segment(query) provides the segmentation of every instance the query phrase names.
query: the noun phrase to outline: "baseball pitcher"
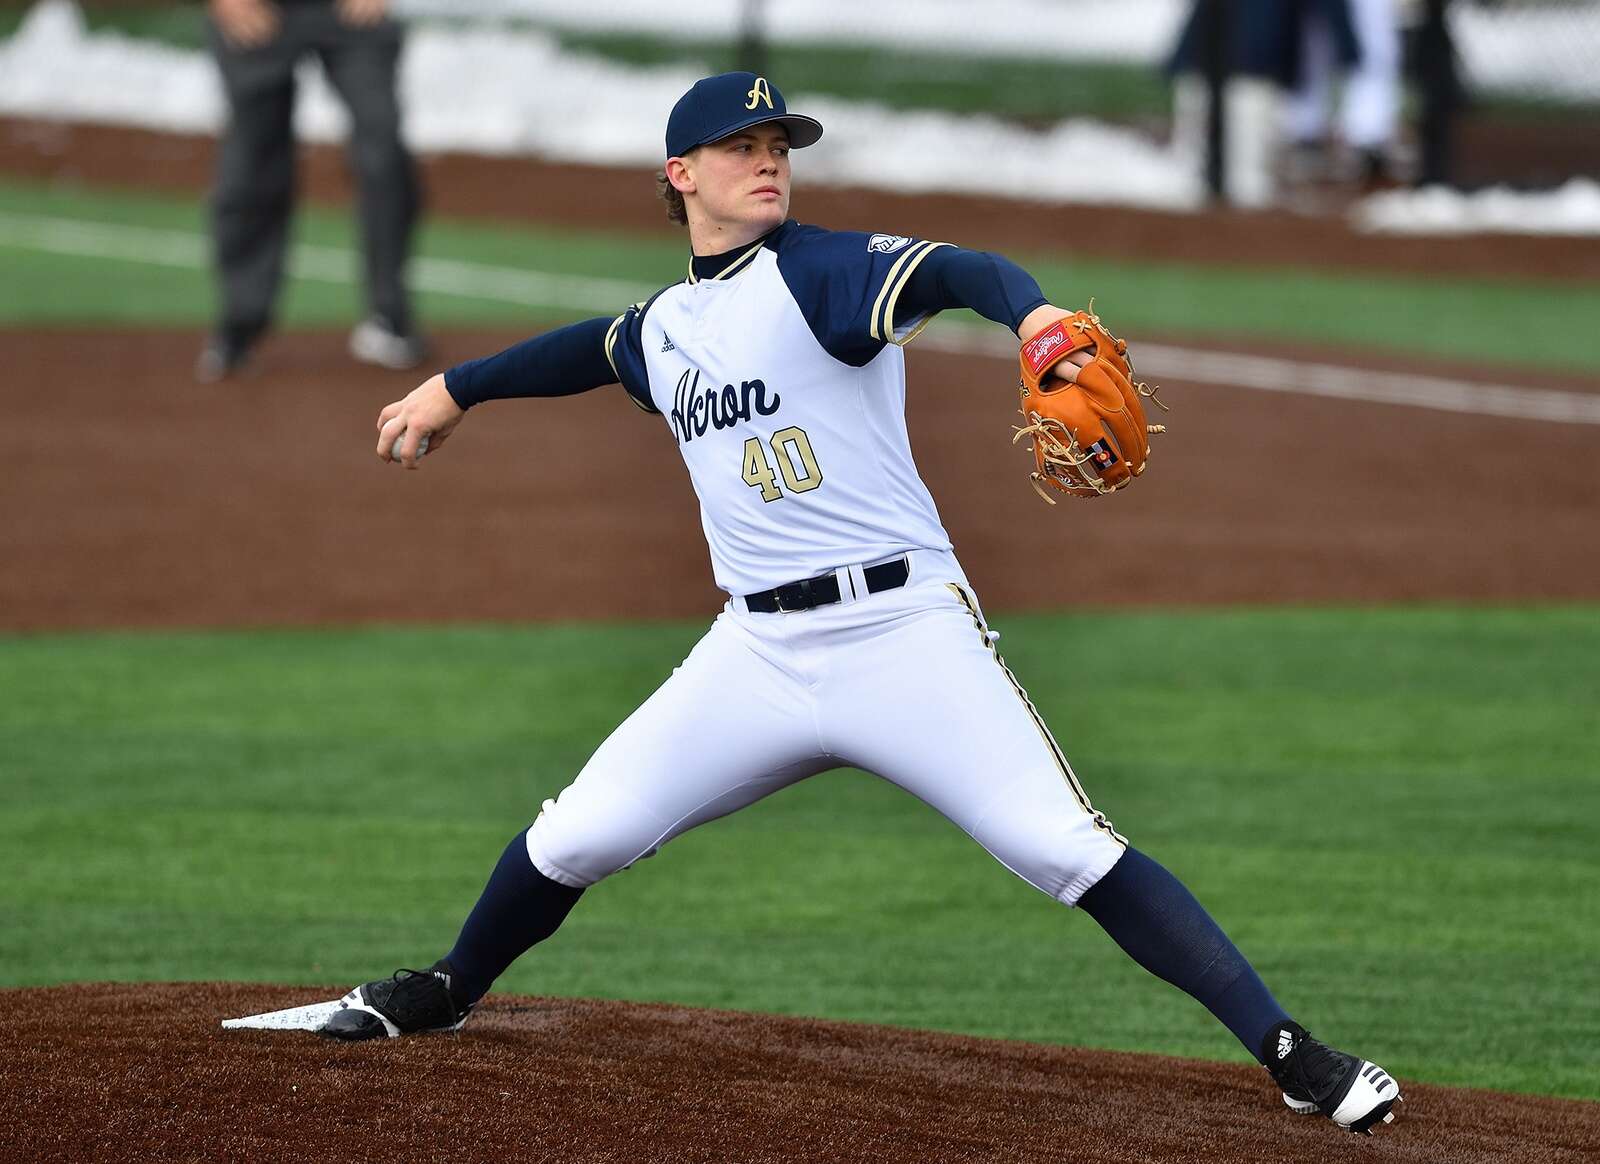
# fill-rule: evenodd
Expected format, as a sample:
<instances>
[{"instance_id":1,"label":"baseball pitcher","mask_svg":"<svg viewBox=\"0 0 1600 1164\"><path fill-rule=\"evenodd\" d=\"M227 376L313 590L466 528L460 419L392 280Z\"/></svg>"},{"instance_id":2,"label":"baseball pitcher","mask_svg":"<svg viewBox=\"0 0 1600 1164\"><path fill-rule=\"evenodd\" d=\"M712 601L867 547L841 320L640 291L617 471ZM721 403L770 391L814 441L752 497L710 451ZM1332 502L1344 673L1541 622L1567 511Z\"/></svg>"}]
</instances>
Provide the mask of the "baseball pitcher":
<instances>
[{"instance_id":1,"label":"baseball pitcher","mask_svg":"<svg viewBox=\"0 0 1600 1164\"><path fill-rule=\"evenodd\" d=\"M1270 1070L1289 1106L1362 1134L1390 1119L1399 1085L1377 1065L1323 1045L1287 1015L1233 943L1175 876L1128 842L1092 801L1026 692L1006 665L911 455L905 423L905 346L942 310L965 307L1012 330L1019 338L1020 439L1032 445L1034 484L1045 498L1097 497L1129 486L1149 463L1148 388L1135 377L1126 346L1091 312L1052 305L1031 276L1003 257L894 233L834 232L789 220L791 153L823 136L817 120L789 112L779 88L754 73L728 73L698 81L670 111L659 185L673 219L686 225L692 255L684 278L618 314L566 326L437 375L379 413L377 455L410 469L441 449L470 409L492 399L565 395L616 384L676 442L696 490L716 581L729 599L703 638L659 689L612 733L573 780L505 850L453 948L426 971L404 970L352 990L324 1033L352 1040L458 1029L498 976L519 956L554 932L588 887L650 855L675 837L826 769L856 765L930 804L1020 878L1066 906L1082 908L1140 965L1198 999ZM700 711L718 707L717 744L707 747Z\"/></svg>"}]
</instances>

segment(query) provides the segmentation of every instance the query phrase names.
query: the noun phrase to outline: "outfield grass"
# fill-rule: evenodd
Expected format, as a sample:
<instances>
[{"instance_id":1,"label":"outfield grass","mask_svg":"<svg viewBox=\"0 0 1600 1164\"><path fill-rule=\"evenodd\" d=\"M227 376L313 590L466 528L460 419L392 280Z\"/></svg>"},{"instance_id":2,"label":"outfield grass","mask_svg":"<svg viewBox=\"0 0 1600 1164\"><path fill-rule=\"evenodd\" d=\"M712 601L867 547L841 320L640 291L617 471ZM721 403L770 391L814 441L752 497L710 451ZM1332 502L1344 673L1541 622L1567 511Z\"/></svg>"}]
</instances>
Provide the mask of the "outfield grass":
<instances>
[{"instance_id":1,"label":"outfield grass","mask_svg":"<svg viewBox=\"0 0 1600 1164\"><path fill-rule=\"evenodd\" d=\"M1055 729L1100 808L1198 891L1294 1013L1335 1042L1356 1046L1406 1077L1600 1099L1600 607L1521 611L1420 610L1000 617L1008 658ZM11 636L0 642L0 980L6 983L217 978L344 984L433 958L448 945L498 851L695 641L700 625ZM1043 1040L1240 1060L1242 1052L1196 1005L1130 966L1088 918L1068 913L1016 880L922 805L857 772L825 775L685 838L592 891L560 934L502 980L513 991L643 999L885 1022ZM1122 664L1102 685L1087 686L1073 646L1112 623Z\"/></svg>"},{"instance_id":2,"label":"outfield grass","mask_svg":"<svg viewBox=\"0 0 1600 1164\"><path fill-rule=\"evenodd\" d=\"M1592 340L1592 321L1600 316L1600 288L1513 280L1437 280L1389 275L1107 260L1020 252L1014 254L1058 302L1081 303L1090 296L1128 332L1216 338L1218 321L1226 321L1228 337L1358 345L1363 350L1469 359L1506 366L1506 375L1530 366L1586 372L1600 371L1600 349ZM0 260L9 276L0 281L0 324L98 324L203 327L210 319L212 287L206 264L202 207L193 200L9 180L0 182ZM687 251L673 236L632 236L574 229L434 219L421 232L419 256L483 265L483 293L429 291L419 272L420 311L429 326L476 325L534 326L582 316L615 313L635 298L682 277ZM107 224L180 232L191 243L189 266L166 266L132 257L50 253L7 237L6 222L28 237L26 220L6 216L43 216L99 226ZM289 326L345 325L360 311L351 253L339 282L291 279L282 316ZM546 304L511 300L493 291L490 278L499 271L598 277L622 281L618 291L578 300L553 293ZM348 251L353 244L349 215L311 207L300 216L296 234L302 244ZM1497 330L1482 325L1490 319L1517 319L1522 340L1512 353Z\"/></svg>"}]
</instances>

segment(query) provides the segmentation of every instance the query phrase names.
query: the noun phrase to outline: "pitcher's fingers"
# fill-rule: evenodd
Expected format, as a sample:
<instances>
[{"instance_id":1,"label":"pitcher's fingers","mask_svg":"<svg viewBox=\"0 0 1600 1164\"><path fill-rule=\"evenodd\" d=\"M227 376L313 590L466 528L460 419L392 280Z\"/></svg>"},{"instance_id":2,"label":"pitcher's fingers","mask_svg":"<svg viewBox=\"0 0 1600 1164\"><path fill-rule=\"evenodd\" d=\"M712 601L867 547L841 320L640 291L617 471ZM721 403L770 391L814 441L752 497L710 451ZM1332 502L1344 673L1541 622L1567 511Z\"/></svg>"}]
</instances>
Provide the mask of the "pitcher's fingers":
<instances>
[{"instance_id":1,"label":"pitcher's fingers","mask_svg":"<svg viewBox=\"0 0 1600 1164\"><path fill-rule=\"evenodd\" d=\"M380 425L376 451L379 458L386 462L395 460L392 451L396 438L406 431L402 421L397 417L391 417Z\"/></svg>"},{"instance_id":2,"label":"pitcher's fingers","mask_svg":"<svg viewBox=\"0 0 1600 1164\"><path fill-rule=\"evenodd\" d=\"M407 427L402 442L400 461L404 468L415 471L419 466L419 459L418 448L425 431L417 427Z\"/></svg>"},{"instance_id":3,"label":"pitcher's fingers","mask_svg":"<svg viewBox=\"0 0 1600 1164\"><path fill-rule=\"evenodd\" d=\"M1085 350L1071 353L1056 364L1052 369L1050 375L1070 383L1075 383L1077 379L1078 369L1085 367L1092 363L1094 357Z\"/></svg>"},{"instance_id":4,"label":"pitcher's fingers","mask_svg":"<svg viewBox=\"0 0 1600 1164\"><path fill-rule=\"evenodd\" d=\"M394 401L381 409L376 421L376 426L380 431L386 423L398 414L403 406L403 401Z\"/></svg>"}]
</instances>

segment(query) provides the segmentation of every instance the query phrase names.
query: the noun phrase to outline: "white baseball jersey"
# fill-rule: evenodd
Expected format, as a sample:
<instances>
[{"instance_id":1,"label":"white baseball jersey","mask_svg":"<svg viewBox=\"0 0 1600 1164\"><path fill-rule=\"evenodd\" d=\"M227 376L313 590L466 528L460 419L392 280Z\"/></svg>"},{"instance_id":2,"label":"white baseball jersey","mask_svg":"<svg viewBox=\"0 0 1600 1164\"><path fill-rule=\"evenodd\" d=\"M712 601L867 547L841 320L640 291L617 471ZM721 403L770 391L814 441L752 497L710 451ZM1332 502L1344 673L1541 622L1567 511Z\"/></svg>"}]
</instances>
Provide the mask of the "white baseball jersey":
<instances>
[{"instance_id":1,"label":"white baseball jersey","mask_svg":"<svg viewBox=\"0 0 1600 1164\"><path fill-rule=\"evenodd\" d=\"M693 479L717 584L731 594L748 593L916 548L948 551L952 546L913 462L905 425L904 344L922 329L926 318L892 324L899 295L922 258L942 244L897 236L828 231L790 221L737 256L714 278L689 278L617 318L607 336L607 354L632 399L665 418Z\"/></svg>"}]
</instances>

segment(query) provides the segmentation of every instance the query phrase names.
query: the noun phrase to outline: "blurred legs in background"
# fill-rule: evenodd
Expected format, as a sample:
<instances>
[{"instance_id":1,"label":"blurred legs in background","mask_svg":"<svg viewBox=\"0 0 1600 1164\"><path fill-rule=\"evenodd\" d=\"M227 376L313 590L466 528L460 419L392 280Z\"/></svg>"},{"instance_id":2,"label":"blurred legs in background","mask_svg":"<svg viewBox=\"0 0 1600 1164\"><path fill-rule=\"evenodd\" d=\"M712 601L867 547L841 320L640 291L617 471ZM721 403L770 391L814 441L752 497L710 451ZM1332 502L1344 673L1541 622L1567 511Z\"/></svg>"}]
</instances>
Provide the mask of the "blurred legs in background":
<instances>
[{"instance_id":1,"label":"blurred legs in background","mask_svg":"<svg viewBox=\"0 0 1600 1164\"><path fill-rule=\"evenodd\" d=\"M1300 8L1307 0L1194 0L1168 65L1174 79L1173 141L1175 150L1207 173L1213 152L1209 134L1213 79L1222 95L1221 171L1222 195L1229 205L1251 208L1269 207L1276 199L1282 118L1281 91L1292 81Z\"/></svg>"},{"instance_id":2,"label":"blurred legs in background","mask_svg":"<svg viewBox=\"0 0 1600 1164\"><path fill-rule=\"evenodd\" d=\"M236 370L271 323L281 286L295 195L296 164L293 125L296 63L307 54L318 55L328 79L350 112L349 162L356 181L367 317L351 334L351 352L359 359L397 369L415 367L426 353L414 324L404 273L420 202L415 167L401 137L395 83L402 38L400 27L388 19L362 28L341 23L332 4L308 3L282 6L275 36L249 48L229 42L214 23L209 34L229 106L229 119L219 149L211 218L221 303L216 325L197 362L196 374L203 381L219 380Z\"/></svg>"},{"instance_id":3,"label":"blurred legs in background","mask_svg":"<svg viewBox=\"0 0 1600 1164\"><path fill-rule=\"evenodd\" d=\"M1348 12L1356 42L1357 60L1344 71L1341 90L1337 95L1340 143L1357 159L1359 183L1371 189L1393 179L1393 156L1400 112L1402 51L1396 0L1348 0ZM1289 179L1313 182L1338 175L1331 167L1333 105L1341 78L1335 33L1326 14L1313 6L1307 13L1302 29L1299 80L1285 108L1286 131L1292 145Z\"/></svg>"},{"instance_id":4,"label":"blurred legs in background","mask_svg":"<svg viewBox=\"0 0 1600 1164\"><path fill-rule=\"evenodd\" d=\"M1401 38L1397 0L1195 0L1169 64L1175 80L1173 134L1175 148L1204 168L1209 155L1210 75L1219 78L1224 103L1221 174L1226 202L1238 207L1265 207L1279 201L1281 180L1295 186L1339 176L1332 165L1334 100L1338 95L1340 145L1359 160L1361 182L1370 188L1390 182L1400 104Z\"/></svg>"},{"instance_id":5,"label":"blurred legs in background","mask_svg":"<svg viewBox=\"0 0 1600 1164\"><path fill-rule=\"evenodd\" d=\"M1245 208L1263 208L1276 201L1282 92L1276 80L1242 74L1227 79L1224 105L1225 129L1224 180L1228 203ZM1206 79L1193 73L1179 74L1174 85L1174 148L1193 159L1196 169L1204 166L1207 121L1210 115L1210 97Z\"/></svg>"},{"instance_id":6,"label":"blurred legs in background","mask_svg":"<svg viewBox=\"0 0 1600 1164\"><path fill-rule=\"evenodd\" d=\"M416 367L425 351L414 331L404 272L420 202L419 185L412 159L402 140L395 82L401 42L398 25L388 22L368 30L344 30L345 35L332 37L319 53L329 80L349 110L352 122L347 154L357 185L368 317L351 335L351 352L359 359L397 369Z\"/></svg>"},{"instance_id":7,"label":"blurred legs in background","mask_svg":"<svg viewBox=\"0 0 1600 1164\"><path fill-rule=\"evenodd\" d=\"M217 327L201 356L196 374L203 380L220 378L235 369L270 323L281 282L294 195L296 159L292 120L295 91L293 71L299 47L286 30L264 45L244 50L228 44L214 25L209 32L229 105L229 119L220 143L211 209L214 251L221 301Z\"/></svg>"}]
</instances>

